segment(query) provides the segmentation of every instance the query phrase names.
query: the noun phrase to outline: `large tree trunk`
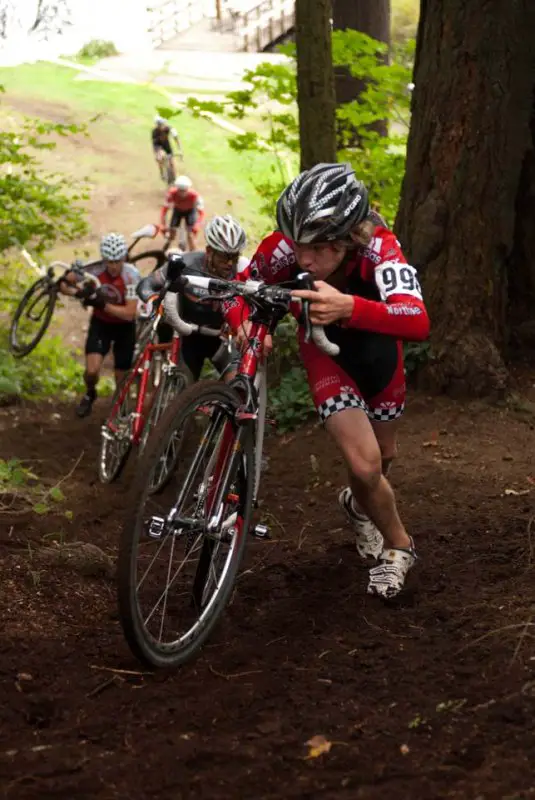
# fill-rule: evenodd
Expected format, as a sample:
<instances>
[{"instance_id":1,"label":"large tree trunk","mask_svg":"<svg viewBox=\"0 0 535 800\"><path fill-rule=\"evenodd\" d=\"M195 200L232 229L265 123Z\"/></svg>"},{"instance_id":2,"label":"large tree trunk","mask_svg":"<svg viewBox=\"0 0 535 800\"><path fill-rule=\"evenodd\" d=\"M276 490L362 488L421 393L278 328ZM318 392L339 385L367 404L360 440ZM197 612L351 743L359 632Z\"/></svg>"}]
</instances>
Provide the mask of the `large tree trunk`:
<instances>
[{"instance_id":1,"label":"large tree trunk","mask_svg":"<svg viewBox=\"0 0 535 800\"><path fill-rule=\"evenodd\" d=\"M412 123L408 141L407 164L396 228L399 238L412 262L421 269L432 326L431 341L433 357L424 375L430 388L457 394L485 395L503 392L507 386L506 354L511 320L516 313L508 298L514 282L507 279L518 267L525 276L528 271L527 257L535 244L535 192L532 119L535 78L535 3L531 0L494 0L490 7L486 0L422 0L416 52Z\"/></svg>"},{"instance_id":2,"label":"large tree trunk","mask_svg":"<svg viewBox=\"0 0 535 800\"><path fill-rule=\"evenodd\" d=\"M331 29L331 0L296 0L295 11L295 36L297 56L297 79L301 156L301 169L307 169L321 162L336 162L335 107L334 72L332 62Z\"/></svg>"},{"instance_id":3,"label":"large tree trunk","mask_svg":"<svg viewBox=\"0 0 535 800\"><path fill-rule=\"evenodd\" d=\"M356 30L384 43L390 44L390 0L333 0L333 30ZM357 99L366 86L365 82L352 76L348 68L343 66L336 66L335 71L335 92L337 105L348 103ZM358 146L359 140L357 131L344 129L339 123L337 133L339 146ZM388 131L388 124L386 120L372 124L372 128L382 135L386 135Z\"/></svg>"}]
</instances>

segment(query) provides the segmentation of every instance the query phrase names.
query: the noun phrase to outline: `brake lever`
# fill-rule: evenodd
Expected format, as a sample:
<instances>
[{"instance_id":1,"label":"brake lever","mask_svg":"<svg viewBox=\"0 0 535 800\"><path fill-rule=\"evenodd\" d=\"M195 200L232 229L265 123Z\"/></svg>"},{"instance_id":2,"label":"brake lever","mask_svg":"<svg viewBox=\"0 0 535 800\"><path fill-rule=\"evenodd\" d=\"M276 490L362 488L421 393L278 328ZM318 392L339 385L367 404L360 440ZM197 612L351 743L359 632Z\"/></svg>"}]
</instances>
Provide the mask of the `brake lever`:
<instances>
[{"instance_id":1,"label":"brake lever","mask_svg":"<svg viewBox=\"0 0 535 800\"><path fill-rule=\"evenodd\" d=\"M310 321L310 300L302 300L302 306L303 310L305 334L304 335L304 340L307 344L311 340L312 332L312 325ZM299 290L306 290L315 291L314 282L311 273L303 272L298 274L296 280Z\"/></svg>"}]
</instances>

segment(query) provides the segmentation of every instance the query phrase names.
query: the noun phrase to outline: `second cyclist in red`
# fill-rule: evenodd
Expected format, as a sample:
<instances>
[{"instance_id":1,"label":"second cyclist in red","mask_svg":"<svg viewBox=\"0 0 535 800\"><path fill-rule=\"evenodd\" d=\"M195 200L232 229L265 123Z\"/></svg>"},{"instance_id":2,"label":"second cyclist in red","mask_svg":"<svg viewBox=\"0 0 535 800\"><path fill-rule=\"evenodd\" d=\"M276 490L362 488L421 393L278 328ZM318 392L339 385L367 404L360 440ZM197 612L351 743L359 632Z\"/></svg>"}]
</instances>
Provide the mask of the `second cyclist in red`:
<instances>
[{"instance_id":1,"label":"second cyclist in red","mask_svg":"<svg viewBox=\"0 0 535 800\"><path fill-rule=\"evenodd\" d=\"M166 201L161 210L161 227L166 228L166 220L168 212L172 209L171 219L169 225L171 241L175 238L177 230L184 219L187 232L187 249L193 252L196 248L196 237L205 214L203 201L201 197L193 188L191 179L186 176L179 176L175 181L173 186L167 191Z\"/></svg>"}]
</instances>

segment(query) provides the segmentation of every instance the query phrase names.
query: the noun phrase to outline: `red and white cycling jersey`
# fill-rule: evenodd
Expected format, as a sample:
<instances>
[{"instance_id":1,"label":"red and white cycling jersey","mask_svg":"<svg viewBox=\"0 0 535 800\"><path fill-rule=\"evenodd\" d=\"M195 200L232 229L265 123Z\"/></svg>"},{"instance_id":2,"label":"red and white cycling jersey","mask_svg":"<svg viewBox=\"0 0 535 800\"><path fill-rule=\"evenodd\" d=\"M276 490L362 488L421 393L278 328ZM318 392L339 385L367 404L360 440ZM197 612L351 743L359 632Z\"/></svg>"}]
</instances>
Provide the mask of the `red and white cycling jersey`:
<instances>
[{"instance_id":1,"label":"red and white cycling jersey","mask_svg":"<svg viewBox=\"0 0 535 800\"><path fill-rule=\"evenodd\" d=\"M179 192L178 188L174 186L167 191L166 198L166 202L164 206L164 210L175 209L185 212L195 210L200 211L204 209L204 203L200 195L195 190L191 189L186 192Z\"/></svg>"},{"instance_id":2,"label":"red and white cycling jersey","mask_svg":"<svg viewBox=\"0 0 535 800\"><path fill-rule=\"evenodd\" d=\"M339 269L344 271L341 291L354 297L352 318L326 327L327 337L340 346L340 354L334 359L326 355L313 344L304 342L302 329L299 336L301 353L315 402L324 420L333 413L351 407L363 408L375 420L392 420L403 412L405 387L401 341L419 341L428 338L429 322L415 268L407 263L395 234L379 225L369 246L359 246L348 252ZM301 271L291 241L278 232L274 232L262 241L246 270L239 274L238 279L256 278L271 284L292 280ZM225 314L228 323L235 331L248 315L248 308L242 298L226 303ZM293 309L294 316L299 319L298 311Z\"/></svg>"}]
</instances>

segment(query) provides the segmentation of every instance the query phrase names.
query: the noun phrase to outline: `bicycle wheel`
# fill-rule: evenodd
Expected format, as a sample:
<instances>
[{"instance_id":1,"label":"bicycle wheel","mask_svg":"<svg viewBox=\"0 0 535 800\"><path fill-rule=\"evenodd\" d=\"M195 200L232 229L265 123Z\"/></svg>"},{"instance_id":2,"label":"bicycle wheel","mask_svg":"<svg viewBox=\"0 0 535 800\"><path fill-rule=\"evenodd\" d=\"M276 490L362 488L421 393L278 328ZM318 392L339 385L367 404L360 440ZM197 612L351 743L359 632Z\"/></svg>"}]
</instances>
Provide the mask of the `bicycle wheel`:
<instances>
[{"instance_id":1,"label":"bicycle wheel","mask_svg":"<svg viewBox=\"0 0 535 800\"><path fill-rule=\"evenodd\" d=\"M118 603L120 619L127 642L137 659L154 667L179 666L193 657L210 635L230 598L243 553L252 512L254 463L253 444L250 429L236 424L236 413L241 403L238 393L217 381L209 381L189 387L169 408L144 453L132 491L131 510L121 535L118 563ZM184 436L180 458L168 484L158 497L150 492L152 476L173 435Z\"/></svg>"},{"instance_id":2,"label":"bicycle wheel","mask_svg":"<svg viewBox=\"0 0 535 800\"><path fill-rule=\"evenodd\" d=\"M149 413L145 423L139 449L139 457L141 457L149 439L158 423L172 403L190 384L190 379L181 369L174 365L164 365L163 370L163 376L159 384ZM161 491L166 484L176 464L180 450L182 437L174 434L170 439L167 449L163 452L160 460L153 470L150 491L155 492Z\"/></svg>"},{"instance_id":3,"label":"bicycle wheel","mask_svg":"<svg viewBox=\"0 0 535 800\"><path fill-rule=\"evenodd\" d=\"M55 306L57 298L57 288L46 278L41 278L28 289L21 300L15 312L11 325L9 339L11 352L17 357L22 357L30 353L37 345L48 328Z\"/></svg>"},{"instance_id":4,"label":"bicycle wheel","mask_svg":"<svg viewBox=\"0 0 535 800\"><path fill-rule=\"evenodd\" d=\"M135 410L139 388L139 378L130 371L119 384L113 397L111 411L101 427L101 443L98 468L100 482L110 483L116 480L124 468L132 446L132 432L133 414Z\"/></svg>"},{"instance_id":5,"label":"bicycle wheel","mask_svg":"<svg viewBox=\"0 0 535 800\"><path fill-rule=\"evenodd\" d=\"M150 250L128 257L128 262L137 266L142 276L146 276L162 266L166 263L167 257L163 250Z\"/></svg>"},{"instance_id":6,"label":"bicycle wheel","mask_svg":"<svg viewBox=\"0 0 535 800\"><path fill-rule=\"evenodd\" d=\"M170 187L174 182L176 176L174 164L172 157L168 157L167 162L167 183Z\"/></svg>"}]
</instances>

